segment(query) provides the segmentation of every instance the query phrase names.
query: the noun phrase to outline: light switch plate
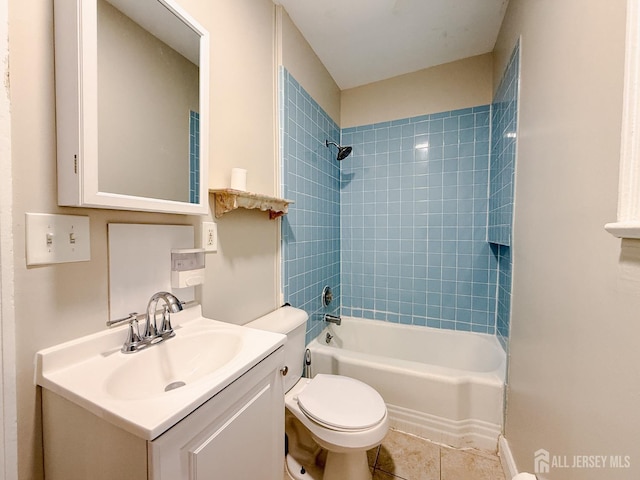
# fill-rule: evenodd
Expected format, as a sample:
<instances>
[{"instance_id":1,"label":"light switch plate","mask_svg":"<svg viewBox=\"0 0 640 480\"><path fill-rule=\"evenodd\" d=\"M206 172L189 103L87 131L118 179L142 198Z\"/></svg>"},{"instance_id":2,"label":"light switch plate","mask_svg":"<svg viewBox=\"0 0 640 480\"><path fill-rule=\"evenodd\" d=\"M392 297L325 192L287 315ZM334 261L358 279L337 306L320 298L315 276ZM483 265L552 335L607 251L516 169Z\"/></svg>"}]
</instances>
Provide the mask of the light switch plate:
<instances>
[{"instance_id":1,"label":"light switch plate","mask_svg":"<svg viewBox=\"0 0 640 480\"><path fill-rule=\"evenodd\" d=\"M88 216L64 215L33 213L26 213L26 253L27 265L40 265L84 261L90 260L90 224Z\"/></svg>"}]
</instances>

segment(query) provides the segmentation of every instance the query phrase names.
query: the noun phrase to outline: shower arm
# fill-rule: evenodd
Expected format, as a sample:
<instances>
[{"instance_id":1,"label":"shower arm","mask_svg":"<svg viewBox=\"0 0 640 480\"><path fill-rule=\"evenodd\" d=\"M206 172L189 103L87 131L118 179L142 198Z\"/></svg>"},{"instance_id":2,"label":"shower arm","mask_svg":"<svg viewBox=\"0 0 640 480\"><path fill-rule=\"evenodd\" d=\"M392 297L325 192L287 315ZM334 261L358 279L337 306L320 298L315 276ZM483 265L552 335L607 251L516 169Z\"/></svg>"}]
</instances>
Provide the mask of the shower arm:
<instances>
[{"instance_id":1,"label":"shower arm","mask_svg":"<svg viewBox=\"0 0 640 480\"><path fill-rule=\"evenodd\" d=\"M338 149L337 160L340 161L344 160L344 159L350 155L352 151L352 147L350 146L342 146L334 142L327 139L325 141L325 145L328 149L329 145L333 145L337 147Z\"/></svg>"}]
</instances>

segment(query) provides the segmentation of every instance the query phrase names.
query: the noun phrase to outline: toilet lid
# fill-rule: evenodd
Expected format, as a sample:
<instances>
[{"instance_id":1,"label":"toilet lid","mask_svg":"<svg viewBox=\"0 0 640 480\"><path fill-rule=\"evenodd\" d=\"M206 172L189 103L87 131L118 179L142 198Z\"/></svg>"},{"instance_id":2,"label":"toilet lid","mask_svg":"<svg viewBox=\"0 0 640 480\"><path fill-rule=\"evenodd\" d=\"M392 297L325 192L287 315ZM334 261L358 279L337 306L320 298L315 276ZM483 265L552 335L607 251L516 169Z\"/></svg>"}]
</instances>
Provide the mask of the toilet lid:
<instances>
[{"instance_id":1,"label":"toilet lid","mask_svg":"<svg viewBox=\"0 0 640 480\"><path fill-rule=\"evenodd\" d=\"M297 399L299 408L309 417L319 423L331 428L350 430L362 430L378 424L386 414L386 405L378 392L368 385L353 378L336 375L318 374L313 379L299 395Z\"/></svg>"}]
</instances>

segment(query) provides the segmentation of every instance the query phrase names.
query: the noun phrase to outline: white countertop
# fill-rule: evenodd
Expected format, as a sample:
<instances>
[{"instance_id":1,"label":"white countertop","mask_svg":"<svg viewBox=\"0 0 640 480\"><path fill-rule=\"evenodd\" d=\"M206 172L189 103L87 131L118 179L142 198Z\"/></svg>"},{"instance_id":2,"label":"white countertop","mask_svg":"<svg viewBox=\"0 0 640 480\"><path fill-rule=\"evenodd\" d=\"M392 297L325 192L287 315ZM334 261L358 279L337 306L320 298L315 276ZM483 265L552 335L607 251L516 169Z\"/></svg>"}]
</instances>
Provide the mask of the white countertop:
<instances>
[{"instance_id":1,"label":"white countertop","mask_svg":"<svg viewBox=\"0 0 640 480\"><path fill-rule=\"evenodd\" d=\"M35 382L39 385L84 408L101 418L135 435L148 440L153 440L219 392L285 343L286 336L204 318L199 305L170 316L177 336L136 353L124 354L120 350L126 337L127 325L77 339L36 352ZM185 339L199 336L228 342L230 338L239 339L233 358L213 371L197 376L196 380L182 387L166 392L151 388L147 396L145 381L148 369L157 369L168 351L179 344L181 336ZM134 379L139 378L142 385L136 385L138 394L121 395L123 389L115 390L109 386L118 381L118 374ZM202 351L210 353L226 345L213 343ZM181 370L190 366L180 365ZM204 354L205 360L212 355ZM172 348L171 342L176 342Z\"/></svg>"}]
</instances>

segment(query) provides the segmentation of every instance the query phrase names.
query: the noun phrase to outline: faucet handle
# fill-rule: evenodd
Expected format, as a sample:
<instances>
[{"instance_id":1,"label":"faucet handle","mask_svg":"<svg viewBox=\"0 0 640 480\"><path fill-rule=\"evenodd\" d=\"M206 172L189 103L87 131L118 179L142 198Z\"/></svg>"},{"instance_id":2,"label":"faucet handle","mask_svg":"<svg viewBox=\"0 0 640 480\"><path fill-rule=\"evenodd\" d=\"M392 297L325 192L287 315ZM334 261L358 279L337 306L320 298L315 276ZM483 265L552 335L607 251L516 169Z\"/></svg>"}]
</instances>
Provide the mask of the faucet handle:
<instances>
[{"instance_id":1,"label":"faucet handle","mask_svg":"<svg viewBox=\"0 0 640 480\"><path fill-rule=\"evenodd\" d=\"M141 338L139 334L138 322L137 318L134 318L129 322L127 338L121 350L124 353L131 353L136 351L141 348L143 343Z\"/></svg>"},{"instance_id":2,"label":"faucet handle","mask_svg":"<svg viewBox=\"0 0 640 480\"><path fill-rule=\"evenodd\" d=\"M150 341L159 335L158 334L156 320L156 310L158 299L154 299L149 302L147 310L147 317L145 323L145 327L142 336L143 340Z\"/></svg>"},{"instance_id":3,"label":"faucet handle","mask_svg":"<svg viewBox=\"0 0 640 480\"><path fill-rule=\"evenodd\" d=\"M158 332L158 335L165 339L175 336L175 333L172 327L170 319L170 313L169 306L165 305L163 310L162 317L162 321L161 326Z\"/></svg>"}]
</instances>

